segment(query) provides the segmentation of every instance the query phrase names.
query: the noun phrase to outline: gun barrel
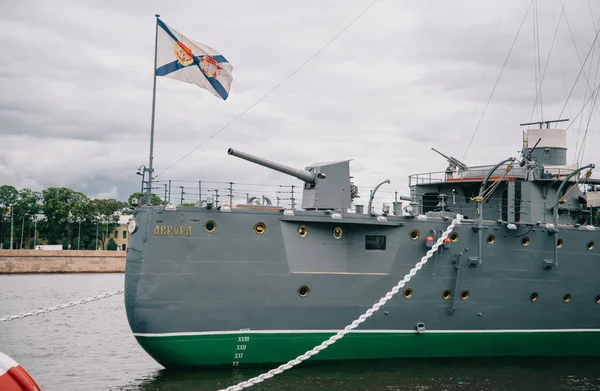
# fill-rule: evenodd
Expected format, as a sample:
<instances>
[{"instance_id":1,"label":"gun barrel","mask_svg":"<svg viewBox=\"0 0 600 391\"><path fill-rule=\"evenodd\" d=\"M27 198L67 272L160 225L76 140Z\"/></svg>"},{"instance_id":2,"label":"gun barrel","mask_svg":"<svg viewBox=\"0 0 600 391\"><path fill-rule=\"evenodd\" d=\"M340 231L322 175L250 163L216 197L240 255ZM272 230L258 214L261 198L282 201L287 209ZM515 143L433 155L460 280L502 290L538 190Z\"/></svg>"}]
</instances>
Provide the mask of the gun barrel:
<instances>
[{"instance_id":1,"label":"gun barrel","mask_svg":"<svg viewBox=\"0 0 600 391\"><path fill-rule=\"evenodd\" d=\"M307 183L315 184L317 175L315 173L300 169L293 168L274 162L261 158L236 150L229 148L227 153L229 154L254 163L295 177Z\"/></svg>"},{"instance_id":2,"label":"gun barrel","mask_svg":"<svg viewBox=\"0 0 600 391\"><path fill-rule=\"evenodd\" d=\"M434 148L430 148L434 151L448 160L450 159L449 157L439 151Z\"/></svg>"},{"instance_id":3,"label":"gun barrel","mask_svg":"<svg viewBox=\"0 0 600 391\"><path fill-rule=\"evenodd\" d=\"M449 164L451 164L455 166L458 166L460 169L465 170L468 168L466 165L457 159L451 156L450 157L440 152L434 148L430 148L434 151L448 160Z\"/></svg>"}]
</instances>

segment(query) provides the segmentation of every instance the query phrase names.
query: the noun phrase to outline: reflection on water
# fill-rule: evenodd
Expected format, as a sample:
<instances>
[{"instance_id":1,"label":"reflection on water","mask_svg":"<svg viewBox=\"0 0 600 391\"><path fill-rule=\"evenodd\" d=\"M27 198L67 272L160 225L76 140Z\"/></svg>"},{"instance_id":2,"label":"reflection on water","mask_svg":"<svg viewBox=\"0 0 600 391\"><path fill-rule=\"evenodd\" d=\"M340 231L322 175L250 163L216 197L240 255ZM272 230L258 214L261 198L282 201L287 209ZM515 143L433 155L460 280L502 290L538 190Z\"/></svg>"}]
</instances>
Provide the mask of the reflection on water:
<instances>
[{"instance_id":1,"label":"reflection on water","mask_svg":"<svg viewBox=\"0 0 600 391\"><path fill-rule=\"evenodd\" d=\"M133 337L126 321L122 295L68 309L0 324L0 350L13 358L28 370L44 391L62 390L127 390L134 391L217 390L250 378L271 368L212 371L166 371L142 350ZM267 391L310 390L384 391L416 390L478 390L575 391L600 390L600 357L521 358L408 360L378 361L366 363L351 363L305 364L249 389ZM123 284L123 274L86 274L82 275L0 275L0 317L67 302L120 288Z\"/></svg>"},{"instance_id":2,"label":"reflection on water","mask_svg":"<svg viewBox=\"0 0 600 391\"><path fill-rule=\"evenodd\" d=\"M580 391L600 389L600 358L582 358L562 357L560 358L530 358L414 360L398 360L362 363L333 363L298 367L252 388L258 390L280 391L295 390L301 391L334 390L360 391L371 390L405 391L414 390L480 390L485 391L508 390L546 391L557 390L575 390ZM226 371L218 373L180 372L160 370L147 377L135 380L125 386L113 388L116 390L146 391L155 390L217 390L261 374L264 370L250 370Z\"/></svg>"}]
</instances>

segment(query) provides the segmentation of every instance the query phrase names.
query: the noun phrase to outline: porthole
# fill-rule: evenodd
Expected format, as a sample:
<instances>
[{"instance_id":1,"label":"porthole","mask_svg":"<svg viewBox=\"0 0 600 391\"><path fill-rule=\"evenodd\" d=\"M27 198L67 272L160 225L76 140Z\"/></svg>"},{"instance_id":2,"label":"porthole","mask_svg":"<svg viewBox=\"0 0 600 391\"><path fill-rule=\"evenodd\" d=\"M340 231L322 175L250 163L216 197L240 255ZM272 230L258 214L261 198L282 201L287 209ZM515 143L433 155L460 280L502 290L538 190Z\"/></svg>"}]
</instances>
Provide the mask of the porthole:
<instances>
[{"instance_id":1,"label":"porthole","mask_svg":"<svg viewBox=\"0 0 600 391\"><path fill-rule=\"evenodd\" d=\"M343 231L341 227L337 227L333 229L333 235L335 239L340 239L342 236L343 235Z\"/></svg>"},{"instance_id":2,"label":"porthole","mask_svg":"<svg viewBox=\"0 0 600 391\"><path fill-rule=\"evenodd\" d=\"M587 249L591 251L592 250L595 248L595 244L594 241L589 241L587 244Z\"/></svg>"},{"instance_id":3,"label":"porthole","mask_svg":"<svg viewBox=\"0 0 600 391\"><path fill-rule=\"evenodd\" d=\"M302 226L299 226L297 231L298 231L299 236L304 237L307 235L308 229L305 225L300 225Z\"/></svg>"},{"instance_id":4,"label":"porthole","mask_svg":"<svg viewBox=\"0 0 600 391\"><path fill-rule=\"evenodd\" d=\"M530 296L530 301L535 302L537 301L539 296L537 292L533 292Z\"/></svg>"},{"instance_id":5,"label":"porthole","mask_svg":"<svg viewBox=\"0 0 600 391\"><path fill-rule=\"evenodd\" d=\"M264 233L266 230L266 226L263 222L259 222L254 225L254 232L259 235Z\"/></svg>"},{"instance_id":6,"label":"porthole","mask_svg":"<svg viewBox=\"0 0 600 391\"><path fill-rule=\"evenodd\" d=\"M216 228L216 224L214 221L210 220L206 222L204 226L207 232L214 232Z\"/></svg>"},{"instance_id":7,"label":"porthole","mask_svg":"<svg viewBox=\"0 0 600 391\"><path fill-rule=\"evenodd\" d=\"M299 287L297 293L298 291L298 295L302 298L306 297L309 294L310 290L308 286L304 285L303 285Z\"/></svg>"},{"instance_id":8,"label":"porthole","mask_svg":"<svg viewBox=\"0 0 600 391\"><path fill-rule=\"evenodd\" d=\"M420 236L420 231L418 229L414 229L410 231L409 235L411 240L417 240Z\"/></svg>"},{"instance_id":9,"label":"porthole","mask_svg":"<svg viewBox=\"0 0 600 391\"><path fill-rule=\"evenodd\" d=\"M557 241L557 248L562 248L563 244L563 240L559 238Z\"/></svg>"},{"instance_id":10,"label":"porthole","mask_svg":"<svg viewBox=\"0 0 600 391\"><path fill-rule=\"evenodd\" d=\"M459 234L457 232L453 232L449 235L450 240L454 243L458 241L459 239Z\"/></svg>"},{"instance_id":11,"label":"porthole","mask_svg":"<svg viewBox=\"0 0 600 391\"><path fill-rule=\"evenodd\" d=\"M444 290L442 294L443 299L445 300L449 300L452 296L452 292L449 290Z\"/></svg>"},{"instance_id":12,"label":"porthole","mask_svg":"<svg viewBox=\"0 0 600 391\"><path fill-rule=\"evenodd\" d=\"M563 298L563 300L565 303L569 303L571 301L572 297L570 293L566 293Z\"/></svg>"},{"instance_id":13,"label":"porthole","mask_svg":"<svg viewBox=\"0 0 600 391\"><path fill-rule=\"evenodd\" d=\"M461 292L461 299L463 300L467 300L470 296L470 292L467 290L465 290Z\"/></svg>"},{"instance_id":14,"label":"porthole","mask_svg":"<svg viewBox=\"0 0 600 391\"><path fill-rule=\"evenodd\" d=\"M596 304L600 304L600 295L597 295L595 298L595 302Z\"/></svg>"},{"instance_id":15,"label":"porthole","mask_svg":"<svg viewBox=\"0 0 600 391\"><path fill-rule=\"evenodd\" d=\"M496 240L495 235L491 234L487 237L487 243L491 245L495 243Z\"/></svg>"},{"instance_id":16,"label":"porthole","mask_svg":"<svg viewBox=\"0 0 600 391\"><path fill-rule=\"evenodd\" d=\"M525 247L529 246L530 242L530 240L528 236L526 236L522 238L521 243L524 247Z\"/></svg>"},{"instance_id":17,"label":"porthole","mask_svg":"<svg viewBox=\"0 0 600 391\"><path fill-rule=\"evenodd\" d=\"M404 297L405 299L409 299L413 297L413 290L410 288L409 288L404 291Z\"/></svg>"}]
</instances>

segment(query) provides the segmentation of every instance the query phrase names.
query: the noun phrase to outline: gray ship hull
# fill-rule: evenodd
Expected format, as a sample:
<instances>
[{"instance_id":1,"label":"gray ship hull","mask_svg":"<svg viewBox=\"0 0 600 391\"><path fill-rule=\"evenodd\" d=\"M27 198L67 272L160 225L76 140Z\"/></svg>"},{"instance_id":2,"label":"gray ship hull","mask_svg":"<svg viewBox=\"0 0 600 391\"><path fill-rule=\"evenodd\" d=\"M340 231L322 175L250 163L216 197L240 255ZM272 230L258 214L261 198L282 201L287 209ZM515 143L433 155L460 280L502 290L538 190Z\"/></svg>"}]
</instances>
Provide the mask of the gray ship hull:
<instances>
[{"instance_id":1,"label":"gray ship hull","mask_svg":"<svg viewBox=\"0 0 600 391\"><path fill-rule=\"evenodd\" d=\"M236 366L289 361L345 327L386 294L427 252L426 237L439 238L452 219L388 216L385 222L366 214L343 214L336 220L327 212L299 211L287 216L281 210L215 209L184 207L171 212L162 207L140 207L136 212L137 230L132 234L127 254L125 303L129 323L135 336L148 353L165 367ZM548 267L554 251L554 239L544 224L517 224L516 230L494 221L484 222L484 245L479 259L477 224L468 219L455 229L456 236L435 254L402 291L352 333L311 360L325 360L412 357L516 355L600 355L600 258L597 248L588 249L590 242L600 243L599 231L567 226L561 228L560 264ZM264 231L255 232L256 223L264 223Z\"/></svg>"}]
</instances>

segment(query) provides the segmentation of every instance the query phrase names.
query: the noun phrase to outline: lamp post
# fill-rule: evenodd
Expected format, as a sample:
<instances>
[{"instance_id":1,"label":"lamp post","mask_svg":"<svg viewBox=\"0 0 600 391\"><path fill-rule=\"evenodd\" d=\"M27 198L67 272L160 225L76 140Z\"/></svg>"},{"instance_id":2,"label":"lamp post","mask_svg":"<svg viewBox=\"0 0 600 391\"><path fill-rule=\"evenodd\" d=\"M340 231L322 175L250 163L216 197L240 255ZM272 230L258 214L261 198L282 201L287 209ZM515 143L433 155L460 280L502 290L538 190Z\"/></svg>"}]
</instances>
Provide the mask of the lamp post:
<instances>
[{"instance_id":1,"label":"lamp post","mask_svg":"<svg viewBox=\"0 0 600 391\"><path fill-rule=\"evenodd\" d=\"M0 228L2 235L0 238L0 249L4 248L3 247L3 240L4 228L4 224L5 210L6 206L3 201L4 200L0 200L0 209L2 209L2 214L0 215L2 218L1 222L2 226Z\"/></svg>"},{"instance_id":2,"label":"lamp post","mask_svg":"<svg viewBox=\"0 0 600 391\"><path fill-rule=\"evenodd\" d=\"M144 191L145 173L148 171L145 165L140 165L142 166L138 167L138 170L136 174L142 176L141 185L140 195L140 199L139 201L141 205L143 203Z\"/></svg>"},{"instance_id":3,"label":"lamp post","mask_svg":"<svg viewBox=\"0 0 600 391\"><path fill-rule=\"evenodd\" d=\"M78 248L76 249L80 250L80 239L81 225L81 221L79 217L78 219L79 226L78 231Z\"/></svg>"},{"instance_id":4,"label":"lamp post","mask_svg":"<svg viewBox=\"0 0 600 391\"><path fill-rule=\"evenodd\" d=\"M106 221L106 227L105 244L104 242L105 246L104 245L106 251L107 250L108 236L108 232L109 232L108 230L109 220L107 216Z\"/></svg>"},{"instance_id":5,"label":"lamp post","mask_svg":"<svg viewBox=\"0 0 600 391\"><path fill-rule=\"evenodd\" d=\"M35 214L33 215L34 223L34 249L36 248L37 230L37 214Z\"/></svg>"},{"instance_id":6,"label":"lamp post","mask_svg":"<svg viewBox=\"0 0 600 391\"><path fill-rule=\"evenodd\" d=\"M23 249L23 243L24 231L24 227L25 215L23 215L22 220L22 230L21 234L20 243L19 249Z\"/></svg>"},{"instance_id":7,"label":"lamp post","mask_svg":"<svg viewBox=\"0 0 600 391\"><path fill-rule=\"evenodd\" d=\"M13 242L14 224L14 217L13 206L14 205L10 204L11 218L11 223L10 242L10 248L12 251L13 247Z\"/></svg>"}]
</instances>

